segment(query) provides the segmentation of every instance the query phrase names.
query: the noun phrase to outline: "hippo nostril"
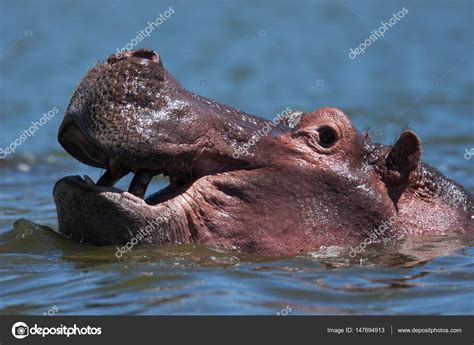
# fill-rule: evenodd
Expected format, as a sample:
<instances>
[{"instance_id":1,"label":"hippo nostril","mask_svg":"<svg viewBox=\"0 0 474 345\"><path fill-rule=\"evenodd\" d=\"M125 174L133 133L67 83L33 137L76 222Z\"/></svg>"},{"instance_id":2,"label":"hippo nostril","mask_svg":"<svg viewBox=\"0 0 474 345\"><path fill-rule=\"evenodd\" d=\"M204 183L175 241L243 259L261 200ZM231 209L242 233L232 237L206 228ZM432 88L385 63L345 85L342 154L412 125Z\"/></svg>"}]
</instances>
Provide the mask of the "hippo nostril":
<instances>
[{"instance_id":1,"label":"hippo nostril","mask_svg":"<svg viewBox=\"0 0 474 345\"><path fill-rule=\"evenodd\" d=\"M143 59L149 60L153 62L157 63L160 61L160 57L159 56L155 51L148 49L140 49L133 52L132 51L132 56L135 57L137 57Z\"/></svg>"},{"instance_id":2,"label":"hippo nostril","mask_svg":"<svg viewBox=\"0 0 474 345\"><path fill-rule=\"evenodd\" d=\"M133 57L148 60L157 63L161 62L160 61L160 56L154 51L150 49L137 49L139 50L132 51L128 50L115 53L110 56L107 61L108 64L112 65L120 61Z\"/></svg>"}]
</instances>

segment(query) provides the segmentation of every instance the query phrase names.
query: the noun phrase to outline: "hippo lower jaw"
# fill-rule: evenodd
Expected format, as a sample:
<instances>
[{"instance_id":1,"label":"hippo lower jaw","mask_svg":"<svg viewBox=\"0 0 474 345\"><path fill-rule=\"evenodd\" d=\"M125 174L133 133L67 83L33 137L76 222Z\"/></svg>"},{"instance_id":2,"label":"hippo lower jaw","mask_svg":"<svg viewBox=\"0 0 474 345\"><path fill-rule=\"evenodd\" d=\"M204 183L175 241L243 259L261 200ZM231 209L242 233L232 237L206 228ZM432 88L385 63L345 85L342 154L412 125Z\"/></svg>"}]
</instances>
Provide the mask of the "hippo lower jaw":
<instances>
[{"instance_id":1,"label":"hippo lower jaw","mask_svg":"<svg viewBox=\"0 0 474 345\"><path fill-rule=\"evenodd\" d=\"M149 205L142 199L132 194L113 187L105 187L96 185L87 176L84 180L78 176L68 176L58 181L54 188L54 199L57 206L59 227L64 236L77 241L99 245L125 244L139 234L141 230L147 232L146 236L140 239L140 243L154 243L158 244L173 243L188 243L190 235L185 224L180 225L180 221L186 221L186 217L180 217L184 212L180 195L165 202L155 205ZM149 231L151 225L153 231Z\"/></svg>"},{"instance_id":2,"label":"hippo lower jaw","mask_svg":"<svg viewBox=\"0 0 474 345\"><path fill-rule=\"evenodd\" d=\"M186 183L179 185L172 183L164 189L151 195L146 199L114 187L102 186L93 182L89 177L71 176L65 177L58 181L54 187L53 194L57 209L59 227L63 235L71 239L96 245L109 245L124 244L130 241L135 237L139 238L139 243L148 244L179 244L200 242L198 238L192 238L199 232L201 239L204 232L200 228L201 219L194 213L198 207L194 201L203 190L210 192L214 187L212 183L214 179L233 173L228 171L223 173L217 173L190 180ZM236 249L216 241L215 245L223 248ZM137 187L145 193L147 185L141 185Z\"/></svg>"}]
</instances>

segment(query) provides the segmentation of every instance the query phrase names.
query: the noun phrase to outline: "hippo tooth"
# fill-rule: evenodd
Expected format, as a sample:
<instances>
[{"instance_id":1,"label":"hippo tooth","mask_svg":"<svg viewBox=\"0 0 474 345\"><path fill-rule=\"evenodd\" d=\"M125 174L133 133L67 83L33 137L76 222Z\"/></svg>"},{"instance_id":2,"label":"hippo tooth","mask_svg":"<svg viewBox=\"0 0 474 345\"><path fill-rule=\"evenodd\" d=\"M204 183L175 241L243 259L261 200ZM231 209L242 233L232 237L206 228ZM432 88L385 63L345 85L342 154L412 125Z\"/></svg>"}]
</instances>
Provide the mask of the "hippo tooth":
<instances>
[{"instance_id":1,"label":"hippo tooth","mask_svg":"<svg viewBox=\"0 0 474 345\"><path fill-rule=\"evenodd\" d=\"M113 178L110 169L107 169L105 173L101 176L97 182L98 187L99 186L103 186L108 187L112 186Z\"/></svg>"},{"instance_id":2,"label":"hippo tooth","mask_svg":"<svg viewBox=\"0 0 474 345\"><path fill-rule=\"evenodd\" d=\"M129 169L125 167L120 165L117 161L112 160L109 165L109 169L107 169L105 173L100 177L97 183L98 186L113 187L118 180L119 180L124 176L129 173Z\"/></svg>"},{"instance_id":3,"label":"hippo tooth","mask_svg":"<svg viewBox=\"0 0 474 345\"><path fill-rule=\"evenodd\" d=\"M138 197L143 198L150 182L154 175L156 175L156 174L149 171L143 170L139 170L135 175L130 184L128 192Z\"/></svg>"},{"instance_id":4,"label":"hippo tooth","mask_svg":"<svg viewBox=\"0 0 474 345\"><path fill-rule=\"evenodd\" d=\"M114 159L112 159L109 163L109 168L113 176L120 176L123 172L125 169L121 165L118 160Z\"/></svg>"},{"instance_id":5,"label":"hippo tooth","mask_svg":"<svg viewBox=\"0 0 474 345\"><path fill-rule=\"evenodd\" d=\"M87 185L91 185L91 186L95 185L95 184L91 178L87 175L84 175L84 180Z\"/></svg>"}]
</instances>

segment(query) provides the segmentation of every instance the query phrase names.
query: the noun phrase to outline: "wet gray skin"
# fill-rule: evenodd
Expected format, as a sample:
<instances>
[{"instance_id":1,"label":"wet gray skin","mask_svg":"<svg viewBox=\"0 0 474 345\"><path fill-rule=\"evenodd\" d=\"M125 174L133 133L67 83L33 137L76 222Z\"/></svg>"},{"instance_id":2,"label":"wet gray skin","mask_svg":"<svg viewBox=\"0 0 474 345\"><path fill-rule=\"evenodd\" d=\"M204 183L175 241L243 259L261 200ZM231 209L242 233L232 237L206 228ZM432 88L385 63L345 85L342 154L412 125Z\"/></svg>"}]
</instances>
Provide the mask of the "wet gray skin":
<instances>
[{"instance_id":1,"label":"wet gray skin","mask_svg":"<svg viewBox=\"0 0 474 345\"><path fill-rule=\"evenodd\" d=\"M321 108L303 115L294 128L282 123L267 125L268 121L196 95L186 90L167 72L159 55L152 50L143 49L114 55L88 72L75 91L59 131L59 142L70 154L83 163L107 170L95 185L91 179L74 176L59 180L54 189L54 198L58 209L59 231L69 238L99 245L120 245L137 238L141 244L196 243L224 249L233 249L249 253L271 255L293 255L318 249L322 246L357 244L369 237L383 225L385 229L380 237L420 236L456 232L473 235L473 198L463 187L448 179L436 170L421 162L421 141L412 130L404 131L393 146L373 144L368 133L358 134L349 118L337 108ZM143 199L151 177L162 173L170 177L170 186ZM128 173L135 174L127 193L113 187L116 182ZM272 130L257 141L251 138L266 126ZM247 154L238 151L251 141Z\"/></svg>"}]
</instances>

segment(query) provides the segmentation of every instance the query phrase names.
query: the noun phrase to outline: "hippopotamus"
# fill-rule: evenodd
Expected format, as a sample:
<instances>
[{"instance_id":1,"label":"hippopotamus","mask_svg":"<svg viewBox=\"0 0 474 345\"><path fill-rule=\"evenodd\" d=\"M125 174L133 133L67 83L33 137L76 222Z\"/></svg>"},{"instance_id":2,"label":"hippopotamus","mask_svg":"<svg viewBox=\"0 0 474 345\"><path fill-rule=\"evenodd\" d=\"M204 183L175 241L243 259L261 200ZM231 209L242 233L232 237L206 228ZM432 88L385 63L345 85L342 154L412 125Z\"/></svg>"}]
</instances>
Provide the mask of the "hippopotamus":
<instances>
[{"instance_id":1,"label":"hippopotamus","mask_svg":"<svg viewBox=\"0 0 474 345\"><path fill-rule=\"evenodd\" d=\"M326 246L349 246L362 242L383 226L383 238L397 239L402 237L456 233L473 234L473 197L467 190L421 160L422 142L414 131L406 128L392 146L372 143L369 132L359 133L344 112L334 107L324 107L308 112L289 110L285 115L269 121L200 96L187 90L165 69L160 55L150 48L114 54L91 69L76 88L59 129L58 140L64 149L82 163L106 170L95 184L90 177L70 176L57 181L53 192L58 214L59 232L70 239L101 246L132 244L197 244L225 250L271 256L304 254ZM169 177L169 185L161 191L146 194L151 178L161 174ZM134 174L128 192L115 187L115 183L129 173Z\"/></svg>"}]
</instances>

